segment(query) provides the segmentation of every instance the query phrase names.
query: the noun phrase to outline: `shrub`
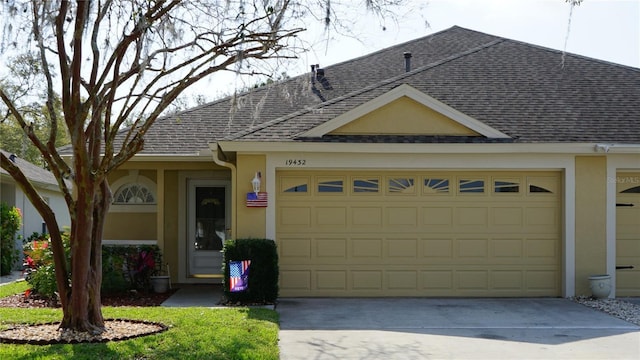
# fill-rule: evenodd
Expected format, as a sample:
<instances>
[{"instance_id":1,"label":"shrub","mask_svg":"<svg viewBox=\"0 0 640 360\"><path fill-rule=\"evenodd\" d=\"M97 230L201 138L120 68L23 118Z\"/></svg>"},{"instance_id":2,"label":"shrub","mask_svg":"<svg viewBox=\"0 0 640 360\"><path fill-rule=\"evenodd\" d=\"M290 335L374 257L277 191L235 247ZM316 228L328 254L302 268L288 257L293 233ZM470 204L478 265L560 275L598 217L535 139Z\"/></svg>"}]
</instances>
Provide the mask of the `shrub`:
<instances>
[{"instance_id":1,"label":"shrub","mask_svg":"<svg viewBox=\"0 0 640 360\"><path fill-rule=\"evenodd\" d=\"M49 235L34 233L29 237L24 246L26 281L31 287L31 292L46 298L53 298L56 296L57 288L53 256L53 252L51 248ZM70 236L68 231L61 233L67 266L70 266Z\"/></svg>"},{"instance_id":2,"label":"shrub","mask_svg":"<svg viewBox=\"0 0 640 360\"><path fill-rule=\"evenodd\" d=\"M158 272L162 262L162 255L160 249L157 245L143 245L139 246L129 245L103 245L103 262L102 267L103 275L102 290L105 292L119 292L133 289L143 291L149 291L151 287L150 281L150 277Z\"/></svg>"},{"instance_id":3,"label":"shrub","mask_svg":"<svg viewBox=\"0 0 640 360\"><path fill-rule=\"evenodd\" d=\"M224 279L223 284L225 296L227 301L233 303L241 302L246 304L257 303L272 303L276 301L278 296L278 278L279 274L278 263L278 256L275 241L268 239L239 239L226 241L223 249L224 257ZM248 279L248 289L241 292L231 292L229 286L229 269L228 265L229 261L239 261L242 260L251 260Z\"/></svg>"},{"instance_id":4,"label":"shrub","mask_svg":"<svg viewBox=\"0 0 640 360\"><path fill-rule=\"evenodd\" d=\"M18 251L15 247L15 236L21 225L21 214L19 209L15 207L11 207L4 202L0 204L0 275L6 275L10 274L15 264L19 257Z\"/></svg>"}]
</instances>

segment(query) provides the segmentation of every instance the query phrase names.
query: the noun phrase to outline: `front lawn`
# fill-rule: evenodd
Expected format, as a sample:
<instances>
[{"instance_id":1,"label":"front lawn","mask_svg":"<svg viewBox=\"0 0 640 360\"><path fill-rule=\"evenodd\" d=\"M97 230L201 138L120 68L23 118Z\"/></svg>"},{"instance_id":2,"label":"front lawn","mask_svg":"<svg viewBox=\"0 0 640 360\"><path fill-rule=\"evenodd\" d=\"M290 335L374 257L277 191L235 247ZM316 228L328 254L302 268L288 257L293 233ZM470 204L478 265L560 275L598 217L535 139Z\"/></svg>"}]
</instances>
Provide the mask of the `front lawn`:
<instances>
[{"instance_id":1,"label":"front lawn","mask_svg":"<svg viewBox=\"0 0 640 360\"><path fill-rule=\"evenodd\" d=\"M197 308L135 307L103 307L104 318L119 318L143 320L163 323L170 329L162 333L129 340L105 343L37 346L4 344L0 345L0 359L124 359L278 359L278 316L275 311L261 308ZM59 321L62 316L60 309L40 309L0 308L0 330L8 329L12 324L39 323ZM0 286L0 296L6 296L24 291L24 284Z\"/></svg>"}]
</instances>

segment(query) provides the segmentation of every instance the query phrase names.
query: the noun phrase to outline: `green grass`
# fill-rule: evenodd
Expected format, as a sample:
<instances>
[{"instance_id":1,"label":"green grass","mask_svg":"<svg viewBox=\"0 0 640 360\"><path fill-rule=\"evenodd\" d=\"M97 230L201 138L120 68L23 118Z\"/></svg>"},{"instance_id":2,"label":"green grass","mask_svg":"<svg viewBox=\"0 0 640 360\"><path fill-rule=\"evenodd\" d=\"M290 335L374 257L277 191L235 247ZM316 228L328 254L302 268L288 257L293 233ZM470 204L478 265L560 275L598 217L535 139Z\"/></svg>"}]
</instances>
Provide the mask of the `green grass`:
<instances>
[{"instance_id":1,"label":"green grass","mask_svg":"<svg viewBox=\"0 0 640 360\"><path fill-rule=\"evenodd\" d=\"M159 334L123 341L89 344L65 344L44 346L0 344L0 359L113 359L278 359L278 316L275 311L261 308L212 308L118 307L103 307L104 318L121 318L143 320L162 323L169 326L169 330ZM55 322L60 320L62 315L60 309L34 309L0 308L0 330L6 329L15 324ZM5 288L14 284L0 286L0 295L5 296L24 291L21 287L16 287L11 294Z\"/></svg>"},{"instance_id":2,"label":"green grass","mask_svg":"<svg viewBox=\"0 0 640 360\"><path fill-rule=\"evenodd\" d=\"M12 295L20 293L24 293L29 287L28 283L25 281L18 281L9 283L6 284L0 285L0 298L6 297Z\"/></svg>"}]
</instances>

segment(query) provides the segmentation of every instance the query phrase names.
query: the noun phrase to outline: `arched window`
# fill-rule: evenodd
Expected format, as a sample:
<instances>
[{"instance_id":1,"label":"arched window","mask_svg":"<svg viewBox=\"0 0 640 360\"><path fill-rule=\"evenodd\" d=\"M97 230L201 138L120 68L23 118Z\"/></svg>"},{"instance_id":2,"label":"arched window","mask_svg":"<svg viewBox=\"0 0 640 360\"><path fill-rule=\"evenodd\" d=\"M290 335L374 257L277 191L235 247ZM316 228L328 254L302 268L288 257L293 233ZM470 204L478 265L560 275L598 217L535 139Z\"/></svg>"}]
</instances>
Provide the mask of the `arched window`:
<instances>
[{"instance_id":1,"label":"arched window","mask_svg":"<svg viewBox=\"0 0 640 360\"><path fill-rule=\"evenodd\" d=\"M114 191L113 202L110 211L119 212L155 212L157 203L156 188L154 181L147 177L139 174L138 170L130 170L128 175L120 178L112 183L112 188Z\"/></svg>"},{"instance_id":2,"label":"arched window","mask_svg":"<svg viewBox=\"0 0 640 360\"><path fill-rule=\"evenodd\" d=\"M114 204L155 204L156 202L155 198L153 194L144 184L138 183L130 183L123 185L117 189L114 198Z\"/></svg>"}]
</instances>

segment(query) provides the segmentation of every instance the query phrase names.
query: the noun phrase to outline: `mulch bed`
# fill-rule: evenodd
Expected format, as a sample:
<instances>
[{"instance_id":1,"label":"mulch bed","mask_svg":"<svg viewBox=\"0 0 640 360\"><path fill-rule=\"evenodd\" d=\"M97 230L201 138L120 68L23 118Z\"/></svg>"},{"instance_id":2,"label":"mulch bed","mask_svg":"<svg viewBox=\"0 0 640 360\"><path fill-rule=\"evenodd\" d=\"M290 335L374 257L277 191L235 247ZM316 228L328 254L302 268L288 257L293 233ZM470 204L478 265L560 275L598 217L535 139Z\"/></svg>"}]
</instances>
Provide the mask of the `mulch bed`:
<instances>
[{"instance_id":1,"label":"mulch bed","mask_svg":"<svg viewBox=\"0 0 640 360\"><path fill-rule=\"evenodd\" d=\"M58 329L59 324L55 323L28 325L19 325L0 332L0 343L43 345L66 343L77 343L98 342L119 341L158 333L167 330L166 326L162 324L131 320L119 319L105 319L105 332L96 335ZM102 306L124 306L141 307L158 306L178 290L172 289L164 293L142 292L133 291L114 294L102 294ZM0 299L0 307L31 308L59 308L61 304L56 300L46 299L33 295L27 297L23 294L18 294Z\"/></svg>"}]
</instances>

